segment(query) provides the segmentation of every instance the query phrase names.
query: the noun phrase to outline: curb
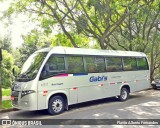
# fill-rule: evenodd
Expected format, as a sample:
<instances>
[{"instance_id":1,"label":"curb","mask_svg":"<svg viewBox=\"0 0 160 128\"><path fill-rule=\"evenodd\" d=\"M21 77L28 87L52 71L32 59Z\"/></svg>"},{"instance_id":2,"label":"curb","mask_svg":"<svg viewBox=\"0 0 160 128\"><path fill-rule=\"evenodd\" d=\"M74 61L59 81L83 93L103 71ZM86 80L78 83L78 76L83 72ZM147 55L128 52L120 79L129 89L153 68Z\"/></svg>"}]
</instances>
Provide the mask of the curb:
<instances>
[{"instance_id":1,"label":"curb","mask_svg":"<svg viewBox=\"0 0 160 128\"><path fill-rule=\"evenodd\" d=\"M19 109L15 108L10 108L8 109L2 109L1 108L0 113L10 112L13 111L19 111Z\"/></svg>"}]
</instances>

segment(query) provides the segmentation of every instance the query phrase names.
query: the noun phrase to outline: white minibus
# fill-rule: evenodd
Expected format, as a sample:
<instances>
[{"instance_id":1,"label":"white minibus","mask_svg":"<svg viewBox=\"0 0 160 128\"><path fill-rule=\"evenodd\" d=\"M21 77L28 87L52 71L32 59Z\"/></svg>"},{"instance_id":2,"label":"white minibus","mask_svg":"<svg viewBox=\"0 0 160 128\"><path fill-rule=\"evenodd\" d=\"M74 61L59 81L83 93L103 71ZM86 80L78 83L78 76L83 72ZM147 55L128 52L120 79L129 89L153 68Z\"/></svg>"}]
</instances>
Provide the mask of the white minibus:
<instances>
[{"instance_id":1,"label":"white minibus","mask_svg":"<svg viewBox=\"0 0 160 128\"><path fill-rule=\"evenodd\" d=\"M144 53L131 51L102 50L93 49L75 48L71 48L58 46L58 47L49 48L45 48L37 51L30 56L23 65L22 70L20 74L17 78L14 86L12 90L12 96L11 94L12 103L15 108L29 110L36 110L47 109L49 113L53 115L62 113L70 105L104 98L117 96L122 102L128 99L130 93L146 89L150 87L150 73L149 66L146 55Z\"/></svg>"}]
</instances>

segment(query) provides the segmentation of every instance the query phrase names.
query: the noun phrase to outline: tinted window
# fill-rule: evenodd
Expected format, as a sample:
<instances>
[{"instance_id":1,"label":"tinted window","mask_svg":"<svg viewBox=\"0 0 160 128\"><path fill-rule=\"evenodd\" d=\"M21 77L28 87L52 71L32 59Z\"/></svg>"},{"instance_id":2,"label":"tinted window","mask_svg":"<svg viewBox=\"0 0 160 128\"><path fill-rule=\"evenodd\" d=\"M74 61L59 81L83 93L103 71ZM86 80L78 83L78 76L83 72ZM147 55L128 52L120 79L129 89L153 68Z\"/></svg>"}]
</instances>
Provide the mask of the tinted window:
<instances>
[{"instance_id":1,"label":"tinted window","mask_svg":"<svg viewBox=\"0 0 160 128\"><path fill-rule=\"evenodd\" d=\"M90 56L86 56L85 58L86 64L87 72L93 73L100 72L105 72L105 61L103 57L98 57Z\"/></svg>"},{"instance_id":2,"label":"tinted window","mask_svg":"<svg viewBox=\"0 0 160 128\"><path fill-rule=\"evenodd\" d=\"M108 57L106 58L107 70L108 72L121 71L122 69L122 63L121 58L115 57Z\"/></svg>"},{"instance_id":3,"label":"tinted window","mask_svg":"<svg viewBox=\"0 0 160 128\"><path fill-rule=\"evenodd\" d=\"M105 62L105 61L103 57L97 57L96 56L95 61L97 68L98 72L105 72L105 67L106 69Z\"/></svg>"},{"instance_id":4,"label":"tinted window","mask_svg":"<svg viewBox=\"0 0 160 128\"><path fill-rule=\"evenodd\" d=\"M69 56L67 57L68 67L68 73L84 73L83 57L77 56Z\"/></svg>"},{"instance_id":5,"label":"tinted window","mask_svg":"<svg viewBox=\"0 0 160 128\"><path fill-rule=\"evenodd\" d=\"M123 58L123 62L124 64L123 69L126 71L130 71L137 70L137 65L136 58L132 58L128 57L129 58Z\"/></svg>"},{"instance_id":6,"label":"tinted window","mask_svg":"<svg viewBox=\"0 0 160 128\"><path fill-rule=\"evenodd\" d=\"M147 59L145 58L137 58L138 69L141 70L148 70L149 69L148 66Z\"/></svg>"},{"instance_id":7,"label":"tinted window","mask_svg":"<svg viewBox=\"0 0 160 128\"><path fill-rule=\"evenodd\" d=\"M87 72L93 73L98 71L97 68L97 67L95 63L95 58L93 57L85 57L86 64Z\"/></svg>"},{"instance_id":8,"label":"tinted window","mask_svg":"<svg viewBox=\"0 0 160 128\"><path fill-rule=\"evenodd\" d=\"M64 57L61 57L51 56L46 63L42 71L42 75L40 76L45 77L47 77L59 74L60 73L65 73L65 64Z\"/></svg>"}]
</instances>

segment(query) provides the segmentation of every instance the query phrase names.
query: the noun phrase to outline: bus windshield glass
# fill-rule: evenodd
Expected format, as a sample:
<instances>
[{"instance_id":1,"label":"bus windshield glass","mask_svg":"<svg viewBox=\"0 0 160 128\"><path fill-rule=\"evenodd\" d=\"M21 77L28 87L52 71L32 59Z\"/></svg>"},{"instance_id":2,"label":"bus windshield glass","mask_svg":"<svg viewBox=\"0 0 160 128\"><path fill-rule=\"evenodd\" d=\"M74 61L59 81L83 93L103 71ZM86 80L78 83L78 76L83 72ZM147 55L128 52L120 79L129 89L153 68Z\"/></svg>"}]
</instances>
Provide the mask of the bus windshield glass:
<instances>
[{"instance_id":1,"label":"bus windshield glass","mask_svg":"<svg viewBox=\"0 0 160 128\"><path fill-rule=\"evenodd\" d=\"M35 78L38 72L40 67L41 67L41 65L43 62L47 54L47 52L38 52L33 54L27 59L27 60L24 64L22 68L21 72L18 78L17 77L17 81L26 81L31 80Z\"/></svg>"}]
</instances>

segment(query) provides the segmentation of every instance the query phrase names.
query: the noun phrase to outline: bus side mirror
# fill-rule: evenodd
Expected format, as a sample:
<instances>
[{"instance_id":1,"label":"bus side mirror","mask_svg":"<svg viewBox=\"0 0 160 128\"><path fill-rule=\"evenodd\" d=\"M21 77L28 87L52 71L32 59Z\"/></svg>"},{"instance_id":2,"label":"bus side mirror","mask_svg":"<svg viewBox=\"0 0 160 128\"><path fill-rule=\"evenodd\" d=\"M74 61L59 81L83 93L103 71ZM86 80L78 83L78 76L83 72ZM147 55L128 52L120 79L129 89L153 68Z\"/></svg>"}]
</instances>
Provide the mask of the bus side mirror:
<instances>
[{"instance_id":1,"label":"bus side mirror","mask_svg":"<svg viewBox=\"0 0 160 128\"><path fill-rule=\"evenodd\" d=\"M14 77L20 76L19 75L20 73L16 67L13 67L12 69L12 73Z\"/></svg>"},{"instance_id":2,"label":"bus side mirror","mask_svg":"<svg viewBox=\"0 0 160 128\"><path fill-rule=\"evenodd\" d=\"M15 75L15 68L12 69L12 74Z\"/></svg>"}]
</instances>

